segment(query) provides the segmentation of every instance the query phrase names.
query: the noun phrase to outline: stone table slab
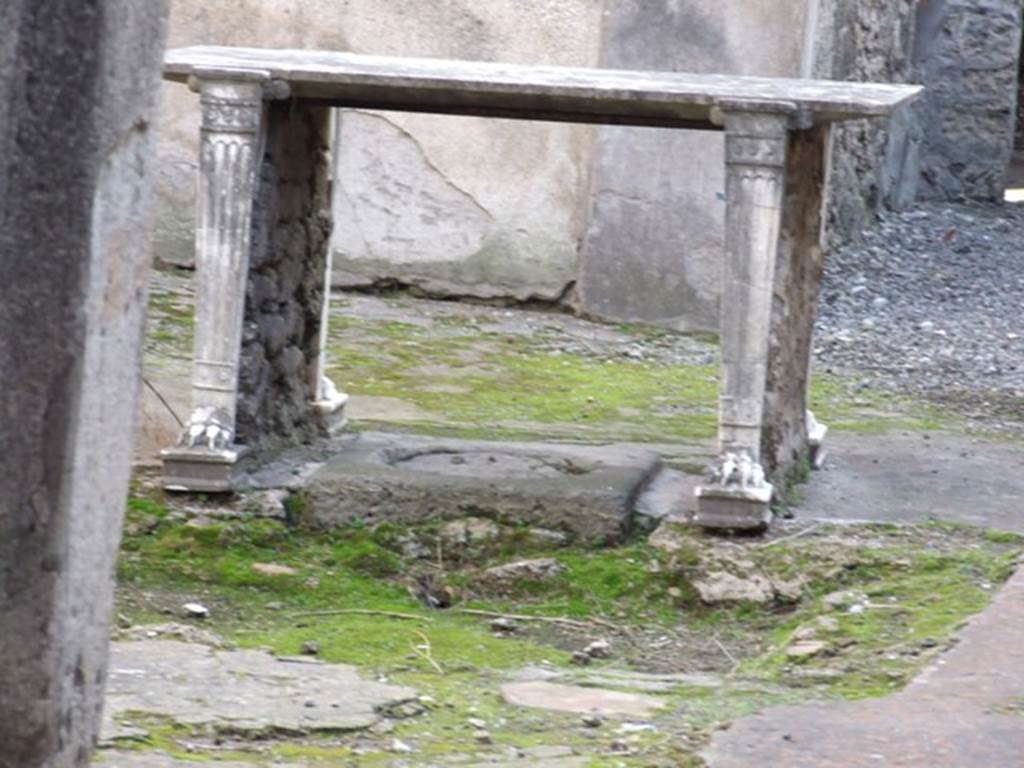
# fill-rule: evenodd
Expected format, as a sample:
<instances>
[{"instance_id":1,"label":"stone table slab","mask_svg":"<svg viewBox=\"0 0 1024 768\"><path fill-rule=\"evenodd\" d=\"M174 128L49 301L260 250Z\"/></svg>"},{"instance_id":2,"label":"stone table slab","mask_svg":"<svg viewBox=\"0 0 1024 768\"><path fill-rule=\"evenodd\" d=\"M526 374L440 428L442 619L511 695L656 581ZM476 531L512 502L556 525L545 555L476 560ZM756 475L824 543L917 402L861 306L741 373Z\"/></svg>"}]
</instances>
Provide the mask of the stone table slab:
<instances>
[{"instance_id":1,"label":"stone table slab","mask_svg":"<svg viewBox=\"0 0 1024 768\"><path fill-rule=\"evenodd\" d=\"M739 721L726 731L716 732L704 756L710 768L751 768L758 765L779 768L989 768L1022 765L1024 753L1024 601L1024 568L1014 575L987 610L973 619L958 637L958 643L901 692L884 699L781 707Z\"/></svg>"},{"instance_id":2,"label":"stone table slab","mask_svg":"<svg viewBox=\"0 0 1024 768\"><path fill-rule=\"evenodd\" d=\"M888 115L900 105L919 96L920 86L853 83L759 77L596 69L372 56L321 50L284 50L238 47L196 46L168 51L165 62L165 78L183 81L193 75L206 79L230 79L245 75L287 83L292 96L323 100L335 106L388 109L619 124L713 128L712 110L720 105L741 102L767 102L786 103L824 122Z\"/></svg>"},{"instance_id":3,"label":"stone table slab","mask_svg":"<svg viewBox=\"0 0 1024 768\"><path fill-rule=\"evenodd\" d=\"M628 532L636 500L661 467L661 459L654 451L626 446L576 446L539 443L497 443L378 434L346 442L344 449L313 474L305 484L308 514L317 525L343 525L351 522L417 524L469 516L485 517L507 524L530 524L566 532L585 542L616 541Z\"/></svg>"},{"instance_id":4,"label":"stone table slab","mask_svg":"<svg viewBox=\"0 0 1024 768\"><path fill-rule=\"evenodd\" d=\"M206 646L170 641L113 642L112 646L102 736L104 741L145 736L145 728L133 721L132 713L144 713L169 718L182 725L211 727L251 733L305 733L318 730L342 731L368 728L381 719L380 711L416 697L411 689L364 680L352 666L278 658L262 651L217 651Z\"/></svg>"}]
</instances>

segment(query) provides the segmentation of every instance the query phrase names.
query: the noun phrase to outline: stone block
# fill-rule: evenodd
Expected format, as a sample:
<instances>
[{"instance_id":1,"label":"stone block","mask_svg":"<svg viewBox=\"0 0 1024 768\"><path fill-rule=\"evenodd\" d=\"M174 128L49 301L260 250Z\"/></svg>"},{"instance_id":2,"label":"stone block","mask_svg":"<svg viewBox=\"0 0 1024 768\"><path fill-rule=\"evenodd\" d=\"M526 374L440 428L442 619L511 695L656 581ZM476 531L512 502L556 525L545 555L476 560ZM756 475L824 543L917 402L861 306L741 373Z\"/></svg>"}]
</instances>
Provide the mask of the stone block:
<instances>
[{"instance_id":1,"label":"stone block","mask_svg":"<svg viewBox=\"0 0 1024 768\"><path fill-rule=\"evenodd\" d=\"M768 490L765 494L762 489L754 489L750 491L705 487L697 488L697 510L693 521L702 527L731 530L742 530L763 531L770 525L773 515L770 507L771 495L771 486L767 486Z\"/></svg>"},{"instance_id":2,"label":"stone block","mask_svg":"<svg viewBox=\"0 0 1024 768\"><path fill-rule=\"evenodd\" d=\"M620 542L629 530L636 499L662 465L659 456L651 451L620 447L582 447L528 443L515 445L363 434L311 476L305 487L309 522L318 526L337 526L360 522L368 524L391 522L412 525L470 516L487 518L503 524L535 525L568 533L587 544Z\"/></svg>"}]
</instances>

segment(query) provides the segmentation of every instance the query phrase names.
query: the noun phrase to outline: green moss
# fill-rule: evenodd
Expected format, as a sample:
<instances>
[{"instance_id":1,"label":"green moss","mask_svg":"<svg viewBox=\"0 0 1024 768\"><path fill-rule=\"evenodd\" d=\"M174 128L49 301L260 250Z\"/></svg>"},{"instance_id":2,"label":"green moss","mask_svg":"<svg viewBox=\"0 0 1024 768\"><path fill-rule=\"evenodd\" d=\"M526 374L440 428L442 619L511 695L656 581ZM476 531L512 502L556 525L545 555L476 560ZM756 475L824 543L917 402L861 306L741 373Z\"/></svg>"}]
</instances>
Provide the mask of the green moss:
<instances>
[{"instance_id":1,"label":"green moss","mask_svg":"<svg viewBox=\"0 0 1024 768\"><path fill-rule=\"evenodd\" d=\"M183 301L182 296L169 291L161 290L154 287L150 291L147 315L147 347L149 351L169 352L179 354L187 353L191 348L193 340L195 324L195 317L193 308Z\"/></svg>"},{"instance_id":2,"label":"green moss","mask_svg":"<svg viewBox=\"0 0 1024 768\"><path fill-rule=\"evenodd\" d=\"M459 317L425 327L404 323L363 320L345 316L331 319L330 372L349 393L398 399L414 405L423 416L405 423L406 428L430 434L456 434L469 437L514 439L536 437L653 441L710 440L716 432L718 366L714 365L674 365L563 352L557 338L540 331L530 338L481 332L475 322ZM853 380L826 374L813 378L811 400L818 417L836 430L872 433L898 428L932 430L961 425L959 420L941 409L911 399L858 388ZM650 342L673 334L663 330L622 326L620 330Z\"/></svg>"},{"instance_id":3,"label":"green moss","mask_svg":"<svg viewBox=\"0 0 1024 768\"><path fill-rule=\"evenodd\" d=\"M859 562L842 574L841 582L810 584L810 590L819 596L841 585L864 593L868 601L856 612L830 608L822 602L810 602L772 633L772 650L741 668L745 673L780 681L788 680L790 669L821 670L842 668L842 674L826 684L830 693L848 698L868 698L887 694L904 685L920 667L923 659L947 641L966 617L982 610L989 602L995 585L1002 583L1011 574L1017 555L978 543L948 552L931 552L913 548L891 547L867 549L858 553ZM837 629L820 629L817 636L830 644L830 656L793 661L785 653L797 628L815 626L814 619L824 614L837 621Z\"/></svg>"},{"instance_id":4,"label":"green moss","mask_svg":"<svg viewBox=\"0 0 1024 768\"><path fill-rule=\"evenodd\" d=\"M718 371L712 366L670 366L619 360L604 361L551 351L529 339L481 333L472 327L457 325L443 328L441 335L415 326L392 323L364 323L357 338L348 340L354 326L351 320L341 330L332 327L331 358L337 361L331 372L351 394L399 398L436 417L436 423L482 431L489 436L527 430L533 434L548 433L547 427L564 425L585 432L614 430L623 439L705 439L714 436Z\"/></svg>"},{"instance_id":5,"label":"green moss","mask_svg":"<svg viewBox=\"0 0 1024 768\"><path fill-rule=\"evenodd\" d=\"M810 406L819 420L836 430L872 434L898 429L910 429L929 431L963 427L963 419L944 409L917 399L861 388L851 378L825 374L812 376Z\"/></svg>"},{"instance_id":6,"label":"green moss","mask_svg":"<svg viewBox=\"0 0 1024 768\"><path fill-rule=\"evenodd\" d=\"M137 623L166 620L160 610L197 597L212 610L208 626L246 648L267 648L284 655L298 654L305 643L315 640L325 661L350 663L431 697L427 713L396 722L394 736L415 746L413 765L458 754L486 760L509 749L552 744L575 747L584 756L602 752L577 717L508 706L496 692L511 670L544 663L569 671L568 649L615 626L616 667L649 660L642 638L679 635L719 640L740 658L736 677L711 690L683 684L662 696L667 706L656 733L640 735L637 755L620 760L630 766L672 759L684 766L690 755L677 749L681 733L692 743L710 730L769 705L832 696L855 698L883 695L901 687L949 638L966 617L982 609L1012 568L1021 540L956 526L863 526L858 537L836 549L835 539L850 535L851 528L826 529L765 547L746 539L731 539L737 557L773 579L807 578L799 604L703 606L688 581L720 539L682 528L673 555L641 543L593 552L569 547L549 553L566 567L564 575L538 583L521 582L498 590L480 587L479 570L491 562L467 562L463 570L446 574L398 555L409 536L436 536L436 524L423 532L393 524L315 532L253 517L191 528L154 500L132 499L122 559L118 610ZM448 611L430 611L408 593L416 574L429 573L455 587L465 605L511 613L598 620L591 632L529 621L515 638L493 637L486 619ZM354 754L355 738L338 734L270 741L244 761L271 764L273 759L372 766L393 764L395 755L384 751L392 736L376 739L382 751ZM796 663L784 654L796 630L817 625L832 654ZM163 724L145 746L184 757L188 731ZM860 614L829 608L822 597L837 588L864 592L870 605ZM253 568L255 562L290 565L296 573L269 577ZM484 720L495 744L478 744L469 718ZM503 549L505 559L532 554L529 537L512 537L524 550ZM833 627L816 624L821 615L836 621Z\"/></svg>"}]
</instances>

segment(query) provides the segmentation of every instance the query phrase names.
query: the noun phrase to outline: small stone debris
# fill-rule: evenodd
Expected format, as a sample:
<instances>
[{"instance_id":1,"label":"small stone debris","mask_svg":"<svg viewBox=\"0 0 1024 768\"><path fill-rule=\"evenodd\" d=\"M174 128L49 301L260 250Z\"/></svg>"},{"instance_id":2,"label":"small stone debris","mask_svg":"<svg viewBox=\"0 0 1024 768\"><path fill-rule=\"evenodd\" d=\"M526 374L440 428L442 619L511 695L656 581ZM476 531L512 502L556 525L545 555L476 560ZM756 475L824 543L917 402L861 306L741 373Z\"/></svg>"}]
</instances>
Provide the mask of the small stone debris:
<instances>
[{"instance_id":1,"label":"small stone debris","mask_svg":"<svg viewBox=\"0 0 1024 768\"><path fill-rule=\"evenodd\" d=\"M589 728L598 728L604 723L604 719L599 714L586 714L581 719L582 724Z\"/></svg>"},{"instance_id":2,"label":"small stone debris","mask_svg":"<svg viewBox=\"0 0 1024 768\"><path fill-rule=\"evenodd\" d=\"M183 605L182 608L182 613L186 618L201 619L209 618L210 613L208 608L201 604L196 602L191 602Z\"/></svg>"},{"instance_id":3,"label":"small stone debris","mask_svg":"<svg viewBox=\"0 0 1024 768\"><path fill-rule=\"evenodd\" d=\"M830 616L820 616L816 619L816 623L821 630L828 632L835 632L839 630L840 625L838 620Z\"/></svg>"},{"instance_id":4,"label":"small stone debris","mask_svg":"<svg viewBox=\"0 0 1024 768\"><path fill-rule=\"evenodd\" d=\"M397 754L411 754L414 750L412 746L396 738L391 742L390 751Z\"/></svg>"},{"instance_id":5,"label":"small stone debris","mask_svg":"<svg viewBox=\"0 0 1024 768\"><path fill-rule=\"evenodd\" d=\"M794 640L799 641L804 641L813 640L816 638L818 630L814 627L800 627L793 635Z\"/></svg>"},{"instance_id":6,"label":"small stone debris","mask_svg":"<svg viewBox=\"0 0 1024 768\"><path fill-rule=\"evenodd\" d=\"M253 563L251 567L253 571L261 575L270 576L286 576L295 575L299 572L294 568L285 565L274 563Z\"/></svg>"},{"instance_id":7,"label":"small stone debris","mask_svg":"<svg viewBox=\"0 0 1024 768\"><path fill-rule=\"evenodd\" d=\"M301 652L303 655L314 656L320 655L321 651L321 647L319 643L314 641L308 641L302 644Z\"/></svg>"},{"instance_id":8,"label":"small stone debris","mask_svg":"<svg viewBox=\"0 0 1024 768\"><path fill-rule=\"evenodd\" d=\"M481 729L475 731L473 735L474 740L479 743L489 745L494 743L493 738L489 731Z\"/></svg>"},{"instance_id":9,"label":"small stone debris","mask_svg":"<svg viewBox=\"0 0 1024 768\"><path fill-rule=\"evenodd\" d=\"M504 700L511 705L586 715L621 716L636 718L646 718L665 707L664 701L654 697L636 693L584 686L560 684L544 681L525 681L502 685L500 691Z\"/></svg>"},{"instance_id":10,"label":"small stone debris","mask_svg":"<svg viewBox=\"0 0 1024 768\"><path fill-rule=\"evenodd\" d=\"M1020 308L1024 299L1024 279L1018 278L1021 253L1020 228L1024 220L1020 206L976 204L923 203L909 211L885 212L853 244L831 251L822 285L814 355L821 368L846 373L867 372L870 389L896 391L902 395L956 391L961 402L968 396L1007 398L1024 389L1024 367L1016 364L1006 346L1010 335L1020 335ZM1003 422L998 413L982 407L970 416L981 424L997 426ZM864 320L871 319L877 327L870 329ZM964 250L976 255L964 258Z\"/></svg>"},{"instance_id":11,"label":"small stone debris","mask_svg":"<svg viewBox=\"0 0 1024 768\"><path fill-rule=\"evenodd\" d=\"M788 648L786 652L787 657L797 659L808 658L819 655L825 651L828 647L828 643L816 640L803 640L795 643Z\"/></svg>"},{"instance_id":12,"label":"small stone debris","mask_svg":"<svg viewBox=\"0 0 1024 768\"><path fill-rule=\"evenodd\" d=\"M593 659L609 659L612 655L612 645L605 639L598 639L588 644L583 651L586 655Z\"/></svg>"},{"instance_id":13,"label":"small stone debris","mask_svg":"<svg viewBox=\"0 0 1024 768\"><path fill-rule=\"evenodd\" d=\"M417 700L415 701L410 701L399 704L391 708L388 713L392 717L399 719L409 719L424 714L426 707Z\"/></svg>"},{"instance_id":14,"label":"small stone debris","mask_svg":"<svg viewBox=\"0 0 1024 768\"><path fill-rule=\"evenodd\" d=\"M567 568L553 558L538 558L518 561L490 568L484 571L483 576L485 580L493 585L500 586L509 585L521 581L543 581L561 575Z\"/></svg>"},{"instance_id":15,"label":"small stone debris","mask_svg":"<svg viewBox=\"0 0 1024 768\"><path fill-rule=\"evenodd\" d=\"M496 618L491 622L490 626L493 632L498 635L509 635L514 634L518 631L519 626L514 620L507 618Z\"/></svg>"},{"instance_id":16,"label":"small stone debris","mask_svg":"<svg viewBox=\"0 0 1024 768\"><path fill-rule=\"evenodd\" d=\"M134 626L127 629L116 631L115 640L129 641L152 640L158 639L167 640L177 640L188 643L208 646L215 649L233 649L233 644L211 631L199 628L193 625L174 622L165 624Z\"/></svg>"},{"instance_id":17,"label":"small stone debris","mask_svg":"<svg viewBox=\"0 0 1024 768\"><path fill-rule=\"evenodd\" d=\"M835 610L848 610L858 605L862 606L868 602L868 598L864 593L852 590L843 590L829 593L823 598L823 602L826 607Z\"/></svg>"},{"instance_id":18,"label":"small stone debris","mask_svg":"<svg viewBox=\"0 0 1024 768\"><path fill-rule=\"evenodd\" d=\"M484 720L477 718L470 718L467 720L468 726L469 725L476 730L484 730L487 728L487 724Z\"/></svg>"},{"instance_id":19,"label":"small stone debris","mask_svg":"<svg viewBox=\"0 0 1024 768\"><path fill-rule=\"evenodd\" d=\"M571 661L574 665L581 666L588 666L592 661L592 657L584 651L574 651L571 657Z\"/></svg>"},{"instance_id":20,"label":"small stone debris","mask_svg":"<svg viewBox=\"0 0 1024 768\"><path fill-rule=\"evenodd\" d=\"M748 602L765 605L774 599L775 594L770 581L762 575L755 573L745 578L739 577L725 571L714 571L705 574L692 582L702 601L709 605L717 605L727 603Z\"/></svg>"}]
</instances>

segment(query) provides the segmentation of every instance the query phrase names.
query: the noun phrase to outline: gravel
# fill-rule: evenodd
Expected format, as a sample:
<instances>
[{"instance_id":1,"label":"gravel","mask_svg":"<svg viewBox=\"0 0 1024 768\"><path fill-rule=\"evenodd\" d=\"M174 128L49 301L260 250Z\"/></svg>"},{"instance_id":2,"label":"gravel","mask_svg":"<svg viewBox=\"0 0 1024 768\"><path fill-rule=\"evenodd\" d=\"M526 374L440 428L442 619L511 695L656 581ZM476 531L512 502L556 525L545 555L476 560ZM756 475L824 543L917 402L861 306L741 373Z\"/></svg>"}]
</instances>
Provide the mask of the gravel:
<instances>
[{"instance_id":1,"label":"gravel","mask_svg":"<svg viewBox=\"0 0 1024 768\"><path fill-rule=\"evenodd\" d=\"M1024 204L922 204L907 212L882 214L877 226L863 234L861 241L829 255L822 290L814 354L818 368L855 377L860 386L921 396L939 403L961 404L969 415L998 427L1007 417L1021 421L1024 399Z\"/></svg>"}]
</instances>

